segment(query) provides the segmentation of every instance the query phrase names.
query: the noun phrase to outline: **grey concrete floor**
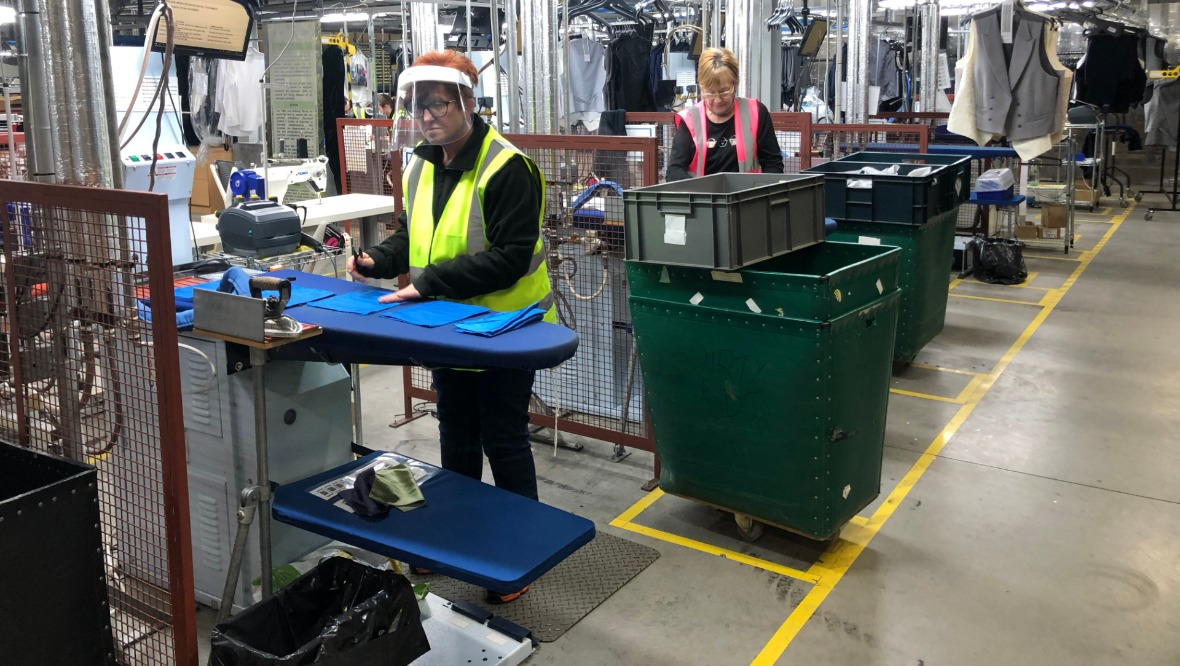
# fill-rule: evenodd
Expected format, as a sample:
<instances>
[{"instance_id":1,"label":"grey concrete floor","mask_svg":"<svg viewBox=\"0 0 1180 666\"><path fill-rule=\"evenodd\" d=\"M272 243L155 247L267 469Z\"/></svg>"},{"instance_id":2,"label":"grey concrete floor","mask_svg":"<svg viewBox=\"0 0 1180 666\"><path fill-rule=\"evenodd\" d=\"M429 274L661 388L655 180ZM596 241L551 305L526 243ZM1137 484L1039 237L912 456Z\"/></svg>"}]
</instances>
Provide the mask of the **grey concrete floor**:
<instances>
[{"instance_id":1,"label":"grey concrete floor","mask_svg":"<svg viewBox=\"0 0 1180 666\"><path fill-rule=\"evenodd\" d=\"M582 451L534 447L542 501L593 519L601 530L657 548L663 556L555 642L542 645L528 663L557 665L658 664L1180 664L1180 447L1175 436L1180 429L1180 310L1176 293L1180 280L1180 214L1158 213L1152 222L1142 219L1151 198L1126 212L1117 205L1079 217L1079 242L1071 253L1030 251L1026 261L1033 278L1019 288L953 281L945 331L919 354L914 365L894 371L880 497L826 546L771 528L756 544L740 540L731 516L690 501L663 495L632 517L619 517L649 495L639 488L652 474L652 456L638 451L620 463L610 463L611 445L581 438ZM389 427L402 406L400 369L374 367L363 370L365 443L437 462L436 421L426 416L398 429ZM202 640L207 640L207 613L203 613Z\"/></svg>"}]
</instances>

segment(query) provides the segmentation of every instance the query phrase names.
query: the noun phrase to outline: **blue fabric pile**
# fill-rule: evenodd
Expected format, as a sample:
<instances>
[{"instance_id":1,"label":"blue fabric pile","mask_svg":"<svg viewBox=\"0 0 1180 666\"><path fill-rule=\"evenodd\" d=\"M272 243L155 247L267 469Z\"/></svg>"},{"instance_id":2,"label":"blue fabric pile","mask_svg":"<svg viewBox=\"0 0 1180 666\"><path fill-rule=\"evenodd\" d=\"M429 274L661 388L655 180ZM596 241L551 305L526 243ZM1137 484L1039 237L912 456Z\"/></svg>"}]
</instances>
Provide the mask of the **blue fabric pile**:
<instances>
[{"instance_id":1,"label":"blue fabric pile","mask_svg":"<svg viewBox=\"0 0 1180 666\"><path fill-rule=\"evenodd\" d=\"M491 314L469 321L458 323L456 328L459 332L487 337L493 337L541 320L546 313L534 305L513 312L499 312Z\"/></svg>"},{"instance_id":2,"label":"blue fabric pile","mask_svg":"<svg viewBox=\"0 0 1180 666\"><path fill-rule=\"evenodd\" d=\"M380 316L410 324L426 327L437 327L457 322L487 312L487 308L478 306L448 301L434 300L387 312L381 313Z\"/></svg>"}]
</instances>

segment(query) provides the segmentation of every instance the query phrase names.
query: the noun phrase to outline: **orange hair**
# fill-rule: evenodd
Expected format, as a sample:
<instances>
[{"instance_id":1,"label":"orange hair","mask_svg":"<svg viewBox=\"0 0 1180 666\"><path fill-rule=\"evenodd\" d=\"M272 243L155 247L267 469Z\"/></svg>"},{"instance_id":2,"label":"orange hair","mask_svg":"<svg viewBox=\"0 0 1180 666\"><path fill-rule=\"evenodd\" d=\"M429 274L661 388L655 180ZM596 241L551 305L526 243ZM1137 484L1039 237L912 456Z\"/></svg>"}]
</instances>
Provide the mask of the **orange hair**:
<instances>
[{"instance_id":1,"label":"orange hair","mask_svg":"<svg viewBox=\"0 0 1180 666\"><path fill-rule=\"evenodd\" d=\"M412 66L425 65L441 66L455 69L466 75L473 84L477 81L478 77L477 69L471 60L458 52L450 50L426 52L415 60ZM468 93L473 94L473 91Z\"/></svg>"}]
</instances>

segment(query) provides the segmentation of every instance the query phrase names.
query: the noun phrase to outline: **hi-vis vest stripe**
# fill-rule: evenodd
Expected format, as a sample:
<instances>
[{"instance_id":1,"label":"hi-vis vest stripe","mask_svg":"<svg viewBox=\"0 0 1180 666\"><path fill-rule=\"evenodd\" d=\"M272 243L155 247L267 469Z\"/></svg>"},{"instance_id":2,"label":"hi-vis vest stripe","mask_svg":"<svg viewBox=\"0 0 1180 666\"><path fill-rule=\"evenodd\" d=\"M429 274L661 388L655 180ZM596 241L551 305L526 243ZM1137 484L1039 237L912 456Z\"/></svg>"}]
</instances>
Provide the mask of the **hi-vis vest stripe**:
<instances>
[{"instance_id":1,"label":"hi-vis vest stripe","mask_svg":"<svg viewBox=\"0 0 1180 666\"><path fill-rule=\"evenodd\" d=\"M760 118L757 104L745 98L735 98L735 129L740 173L760 173L760 166L757 157L756 137ZM706 153L708 145L705 103L701 102L694 107L680 112L679 117L687 126L696 147L695 155L689 166L689 171L699 177L704 175Z\"/></svg>"},{"instance_id":2,"label":"hi-vis vest stripe","mask_svg":"<svg viewBox=\"0 0 1180 666\"><path fill-rule=\"evenodd\" d=\"M427 265L462 256L486 251L488 245L483 210L486 186L491 179L514 155L522 155L531 169L538 173L542 187L541 217L536 220L540 231L545 208L543 176L531 160L508 142L495 129L489 128L480 150L476 168L463 174L435 226L433 212L435 169L433 164L416 156L412 157L404 176L403 185L409 217L410 259L410 274L412 279L421 275ZM556 322L556 314L546 262L543 236L539 233L528 272L513 285L505 289L464 300L497 311L513 311L538 303L539 308L546 311L545 321Z\"/></svg>"}]
</instances>

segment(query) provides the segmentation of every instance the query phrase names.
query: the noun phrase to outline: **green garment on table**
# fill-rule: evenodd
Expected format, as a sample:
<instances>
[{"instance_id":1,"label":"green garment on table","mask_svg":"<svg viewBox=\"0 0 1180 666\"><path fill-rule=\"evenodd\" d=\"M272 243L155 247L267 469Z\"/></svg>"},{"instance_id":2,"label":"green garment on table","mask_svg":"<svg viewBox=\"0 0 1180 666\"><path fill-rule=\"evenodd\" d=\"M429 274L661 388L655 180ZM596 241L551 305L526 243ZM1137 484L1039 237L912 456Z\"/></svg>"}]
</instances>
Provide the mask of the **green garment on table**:
<instances>
[{"instance_id":1,"label":"green garment on table","mask_svg":"<svg viewBox=\"0 0 1180 666\"><path fill-rule=\"evenodd\" d=\"M376 471L374 481L368 497L375 501L395 507L404 512L425 506L425 499L414 477L411 469L406 464L396 464Z\"/></svg>"}]
</instances>

